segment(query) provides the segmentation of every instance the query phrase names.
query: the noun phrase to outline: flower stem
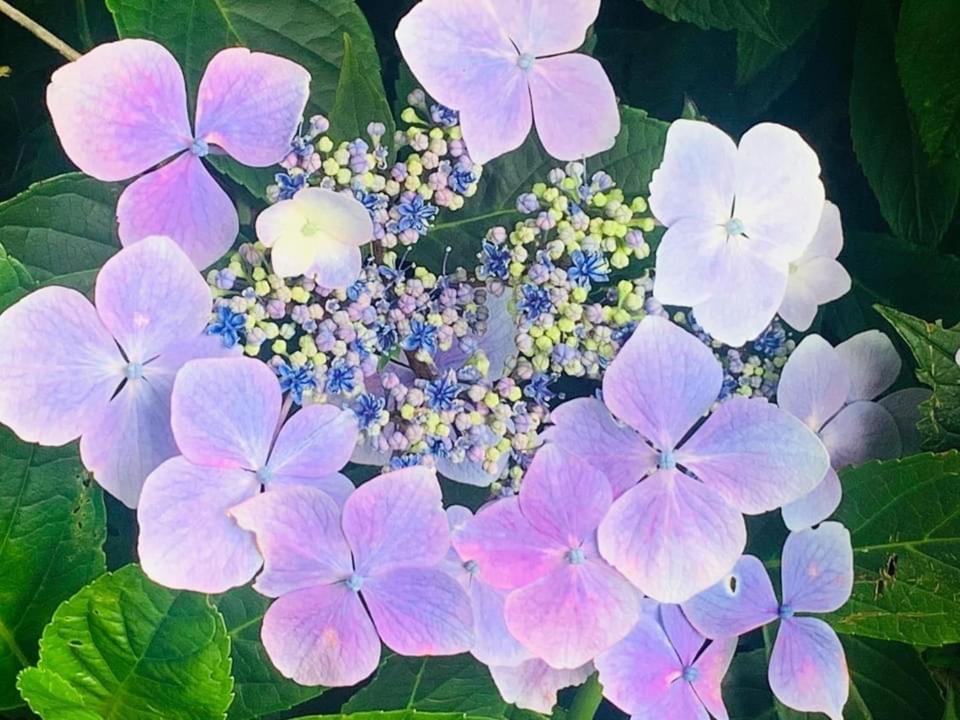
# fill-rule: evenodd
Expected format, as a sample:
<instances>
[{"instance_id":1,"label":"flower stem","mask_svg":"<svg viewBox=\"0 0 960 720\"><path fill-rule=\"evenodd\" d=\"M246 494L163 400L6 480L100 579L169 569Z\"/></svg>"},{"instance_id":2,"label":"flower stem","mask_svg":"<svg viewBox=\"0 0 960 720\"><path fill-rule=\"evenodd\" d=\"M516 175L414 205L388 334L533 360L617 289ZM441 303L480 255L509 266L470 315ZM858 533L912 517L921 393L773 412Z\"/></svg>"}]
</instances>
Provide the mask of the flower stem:
<instances>
[{"instance_id":1,"label":"flower stem","mask_svg":"<svg viewBox=\"0 0 960 720\"><path fill-rule=\"evenodd\" d=\"M602 701L602 687L599 682L598 676L595 672L577 691L567 716L567 720L593 720L594 716Z\"/></svg>"},{"instance_id":2,"label":"flower stem","mask_svg":"<svg viewBox=\"0 0 960 720\"><path fill-rule=\"evenodd\" d=\"M0 0L0 13L7 16L58 52L69 61L74 61L80 57L80 53L60 39L38 23L22 13L4 0Z\"/></svg>"}]
</instances>

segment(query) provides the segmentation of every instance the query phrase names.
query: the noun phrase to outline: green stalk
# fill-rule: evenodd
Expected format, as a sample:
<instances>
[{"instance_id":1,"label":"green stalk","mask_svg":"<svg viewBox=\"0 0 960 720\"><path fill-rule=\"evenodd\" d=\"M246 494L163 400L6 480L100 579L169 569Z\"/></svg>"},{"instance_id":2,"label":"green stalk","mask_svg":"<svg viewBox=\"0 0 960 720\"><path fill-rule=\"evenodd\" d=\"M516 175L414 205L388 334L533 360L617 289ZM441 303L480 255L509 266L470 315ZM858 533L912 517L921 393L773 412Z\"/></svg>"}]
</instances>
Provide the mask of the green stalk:
<instances>
[{"instance_id":1,"label":"green stalk","mask_svg":"<svg viewBox=\"0 0 960 720\"><path fill-rule=\"evenodd\" d=\"M577 691L567 716L568 720L592 720L603 699L602 687L599 682L597 673L594 673Z\"/></svg>"}]
</instances>

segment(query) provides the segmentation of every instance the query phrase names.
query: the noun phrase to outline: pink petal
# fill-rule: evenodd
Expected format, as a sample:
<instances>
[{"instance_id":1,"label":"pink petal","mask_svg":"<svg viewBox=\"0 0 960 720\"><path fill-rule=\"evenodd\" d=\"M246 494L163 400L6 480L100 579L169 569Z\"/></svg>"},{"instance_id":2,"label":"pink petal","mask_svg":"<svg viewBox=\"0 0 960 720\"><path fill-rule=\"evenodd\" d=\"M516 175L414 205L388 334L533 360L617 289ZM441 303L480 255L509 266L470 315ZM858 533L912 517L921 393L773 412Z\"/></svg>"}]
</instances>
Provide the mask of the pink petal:
<instances>
[{"instance_id":1,"label":"pink petal","mask_svg":"<svg viewBox=\"0 0 960 720\"><path fill-rule=\"evenodd\" d=\"M738 347L759 336L771 321L781 305L786 292L788 271L788 265L764 256L745 238L729 238L717 265L717 275L726 290L714 294L707 300L694 304L693 309L697 322L714 338L732 347ZM731 293L736 297L736 302L731 301Z\"/></svg>"},{"instance_id":2,"label":"pink petal","mask_svg":"<svg viewBox=\"0 0 960 720\"><path fill-rule=\"evenodd\" d=\"M492 587L482 582L477 577L470 577L467 589L473 609L475 640L471 653L481 662L489 666L515 666L531 658L531 654L512 636L506 625L504 610L506 592Z\"/></svg>"},{"instance_id":3,"label":"pink petal","mask_svg":"<svg viewBox=\"0 0 960 720\"><path fill-rule=\"evenodd\" d=\"M219 593L248 582L260 567L262 562L252 533L240 528L229 514L230 508L255 495L259 490L259 484L252 473L231 469L221 469L196 465L179 456L167 461L151 473L144 485L138 508L139 537L138 552L143 571L153 580L168 587L208 593Z\"/></svg>"},{"instance_id":4,"label":"pink petal","mask_svg":"<svg viewBox=\"0 0 960 720\"><path fill-rule=\"evenodd\" d=\"M553 423L543 434L544 439L583 459L606 476L616 498L656 468L657 455L634 430L617 422L601 401L594 398L577 398L562 404L550 412L550 419Z\"/></svg>"},{"instance_id":5,"label":"pink petal","mask_svg":"<svg viewBox=\"0 0 960 720\"><path fill-rule=\"evenodd\" d=\"M442 104L459 110L465 100L486 90L497 90L489 75L494 68L515 65L518 55L498 17L486 3L462 2L451 3L446 0L425 0L415 5L399 22L396 32L396 39L404 59L426 92ZM473 160L485 163L472 153Z\"/></svg>"},{"instance_id":6,"label":"pink petal","mask_svg":"<svg viewBox=\"0 0 960 720\"><path fill-rule=\"evenodd\" d=\"M730 288L720 273L723 255L727 241L727 235L722 224L700 218L683 218L673 223L664 234L657 249L654 279L654 296L661 303L670 305L693 306L706 301L717 293L728 292Z\"/></svg>"},{"instance_id":7,"label":"pink petal","mask_svg":"<svg viewBox=\"0 0 960 720\"><path fill-rule=\"evenodd\" d=\"M786 293L777 313L793 328L800 331L807 330L815 318L818 306L824 305L845 295L852 287L851 278L842 265L834 259L823 257L815 257L808 260L801 260L791 266Z\"/></svg>"},{"instance_id":8,"label":"pink petal","mask_svg":"<svg viewBox=\"0 0 960 720\"><path fill-rule=\"evenodd\" d=\"M319 477L309 477L284 475L274 476L269 483L269 489L288 487L309 487L325 493L341 508L355 489L353 482L342 473L331 473L331 474Z\"/></svg>"},{"instance_id":9,"label":"pink petal","mask_svg":"<svg viewBox=\"0 0 960 720\"><path fill-rule=\"evenodd\" d=\"M703 635L698 632L690 623L683 613L679 605L673 604L661 604L660 609L660 619L665 632L680 660L682 665L691 665L698 656L706 641Z\"/></svg>"},{"instance_id":10,"label":"pink petal","mask_svg":"<svg viewBox=\"0 0 960 720\"><path fill-rule=\"evenodd\" d=\"M517 65L517 55L504 58L488 59L483 84L476 86L476 95L464 98L458 106L463 137L472 161L483 164L517 148L525 141L533 123L533 113L530 97L530 88L525 74Z\"/></svg>"},{"instance_id":11,"label":"pink petal","mask_svg":"<svg viewBox=\"0 0 960 720\"><path fill-rule=\"evenodd\" d=\"M208 323L213 302L210 288L182 250L168 238L158 236L147 238L122 250L107 261L98 274L96 284L96 307L102 321L116 339L131 362L145 363L178 341L200 335Z\"/></svg>"},{"instance_id":12,"label":"pink petal","mask_svg":"<svg viewBox=\"0 0 960 720\"><path fill-rule=\"evenodd\" d=\"M748 514L757 514L775 509L808 493L822 480L830 465L827 452L817 436L801 422L783 410L760 399L733 398L721 404L718 408L677 454L677 462L689 469L733 506Z\"/></svg>"},{"instance_id":13,"label":"pink petal","mask_svg":"<svg viewBox=\"0 0 960 720\"><path fill-rule=\"evenodd\" d=\"M611 149L620 130L620 114L615 92L601 64L594 58L580 53L537 59L529 72L529 85L537 131L545 150L553 157L563 160L578 160Z\"/></svg>"},{"instance_id":14,"label":"pink petal","mask_svg":"<svg viewBox=\"0 0 960 720\"><path fill-rule=\"evenodd\" d=\"M340 507L325 493L310 487L282 487L259 494L231 508L229 513L240 527L255 534L257 545L264 559L264 567L255 584L256 591L269 597L278 597L295 591L333 583L349 577L353 570L351 553L340 526Z\"/></svg>"},{"instance_id":15,"label":"pink petal","mask_svg":"<svg viewBox=\"0 0 960 720\"><path fill-rule=\"evenodd\" d=\"M741 137L737 155L736 198L733 215L741 220L751 243L761 244L781 260L789 262L801 256L814 237L823 213L825 198L817 155L796 131L774 123L760 123L749 130Z\"/></svg>"},{"instance_id":16,"label":"pink petal","mask_svg":"<svg viewBox=\"0 0 960 720\"><path fill-rule=\"evenodd\" d=\"M893 416L901 435L902 452L904 456L917 453L921 450L921 438L917 425L921 417L919 405L931 398L932 392L926 388L908 388L890 394L880 399L879 404Z\"/></svg>"},{"instance_id":17,"label":"pink petal","mask_svg":"<svg viewBox=\"0 0 960 720\"><path fill-rule=\"evenodd\" d=\"M723 225L729 220L734 197L735 170L738 150L732 139L721 130L705 122L677 119L668 129L662 164L654 173L650 185L650 207L656 218L668 228L684 218L697 218L708 224Z\"/></svg>"},{"instance_id":18,"label":"pink petal","mask_svg":"<svg viewBox=\"0 0 960 720\"><path fill-rule=\"evenodd\" d=\"M505 605L506 624L511 634L534 655L555 668L572 669L582 666L623 638L634 625L640 613L640 595L625 578L601 560L588 560L579 564L567 563L540 580L508 594Z\"/></svg>"},{"instance_id":19,"label":"pink petal","mask_svg":"<svg viewBox=\"0 0 960 720\"><path fill-rule=\"evenodd\" d=\"M820 435L830 455L832 465L836 468L859 464L874 459L892 459L900 456L902 449L899 429L892 415L878 403L867 401L857 401L845 407L828 423L822 429Z\"/></svg>"},{"instance_id":20,"label":"pink petal","mask_svg":"<svg viewBox=\"0 0 960 720\"><path fill-rule=\"evenodd\" d=\"M197 137L224 150L242 164L258 167L269 166L280 162L290 150L290 145L300 123L309 94L310 74L300 65L284 58L237 47L220 51L209 62L199 85L196 110Z\"/></svg>"},{"instance_id":21,"label":"pink petal","mask_svg":"<svg viewBox=\"0 0 960 720\"><path fill-rule=\"evenodd\" d=\"M281 404L281 393L278 381L267 365L252 358L194 360L184 366L177 376L173 389L171 420L174 436L182 454L195 464L226 468L242 468L258 472L266 464L274 432L278 423Z\"/></svg>"},{"instance_id":22,"label":"pink petal","mask_svg":"<svg viewBox=\"0 0 960 720\"><path fill-rule=\"evenodd\" d=\"M47 103L56 131L66 153L83 172L105 181L123 180L143 172L189 146L192 138L187 112L187 100L183 75L173 55L158 43L142 39L127 39L100 45L73 62L60 67L52 76L47 91Z\"/></svg>"},{"instance_id":23,"label":"pink petal","mask_svg":"<svg viewBox=\"0 0 960 720\"><path fill-rule=\"evenodd\" d=\"M493 502L481 509L470 523L452 540L458 553L465 561L474 560L478 565L479 579L493 586L504 589L511 589L524 586L546 575L565 562L565 556L569 548L536 530L521 513L518 498L510 497Z\"/></svg>"},{"instance_id":24,"label":"pink petal","mask_svg":"<svg viewBox=\"0 0 960 720\"><path fill-rule=\"evenodd\" d=\"M377 668L380 657L380 639L357 594L341 583L299 590L280 598L271 605L264 617L261 633L263 644L274 666L285 676L303 685L335 687L352 686L370 676Z\"/></svg>"},{"instance_id":25,"label":"pink petal","mask_svg":"<svg viewBox=\"0 0 960 720\"><path fill-rule=\"evenodd\" d=\"M183 153L171 162L141 177L126 188L118 199L117 212L120 241L127 247L149 236L163 235L171 238L184 250L196 267L205 268L223 256L230 248L238 234L239 224L236 210L230 198L204 167L199 158L189 153Z\"/></svg>"},{"instance_id":26,"label":"pink petal","mask_svg":"<svg viewBox=\"0 0 960 720\"><path fill-rule=\"evenodd\" d=\"M415 567L398 567L368 578L363 583L361 592L381 638L389 648L402 655L450 655L468 651L474 645L473 616L470 600L460 585L450 576L438 569Z\"/></svg>"},{"instance_id":27,"label":"pink petal","mask_svg":"<svg viewBox=\"0 0 960 720\"><path fill-rule=\"evenodd\" d=\"M691 427L705 414L718 397L722 383L722 368L710 350L694 336L673 323L655 316L647 316L640 323L631 337L621 349L607 370L603 383L604 402L614 415L628 424L663 451L672 451Z\"/></svg>"},{"instance_id":28,"label":"pink petal","mask_svg":"<svg viewBox=\"0 0 960 720\"><path fill-rule=\"evenodd\" d=\"M645 594L661 602L682 602L715 583L733 567L747 541L742 515L706 485L675 470L661 470L621 496L614 504L598 531L601 555L622 572Z\"/></svg>"},{"instance_id":29,"label":"pink petal","mask_svg":"<svg viewBox=\"0 0 960 720\"><path fill-rule=\"evenodd\" d=\"M842 498L842 488L836 472L831 467L819 485L810 492L799 499L783 506L782 515L785 524L789 530L801 530L818 524L832 515L839 505Z\"/></svg>"},{"instance_id":30,"label":"pink petal","mask_svg":"<svg viewBox=\"0 0 960 720\"><path fill-rule=\"evenodd\" d=\"M712 717L718 720L728 720L728 714L723 701L722 692L722 683L736 651L738 638L734 637L712 641L700 656L694 664L699 676L692 684L695 693Z\"/></svg>"},{"instance_id":31,"label":"pink petal","mask_svg":"<svg viewBox=\"0 0 960 720\"><path fill-rule=\"evenodd\" d=\"M843 246L843 233L841 217L839 209L833 202L825 201L818 226L813 239L803 252L801 259L811 259L817 257L832 259L838 258Z\"/></svg>"},{"instance_id":32,"label":"pink petal","mask_svg":"<svg viewBox=\"0 0 960 720\"><path fill-rule=\"evenodd\" d=\"M130 508L137 506L142 486L148 475L164 461L179 454L170 426L170 378L161 377L149 380L145 377L139 379L129 380L109 403L96 422L86 429L80 443L80 452L83 463L102 487Z\"/></svg>"},{"instance_id":33,"label":"pink petal","mask_svg":"<svg viewBox=\"0 0 960 720\"><path fill-rule=\"evenodd\" d=\"M600 6L600 0L492 0L493 7L500 22L521 53L529 53L538 57L561 54L577 49L584 43L588 28L596 20Z\"/></svg>"},{"instance_id":34,"label":"pink petal","mask_svg":"<svg viewBox=\"0 0 960 720\"><path fill-rule=\"evenodd\" d=\"M791 709L809 712L823 712L833 720L842 720L842 710L849 696L849 675L843 649L835 632L823 621L813 618L792 618L782 622L771 654L768 675L770 686L777 698Z\"/></svg>"},{"instance_id":35,"label":"pink petal","mask_svg":"<svg viewBox=\"0 0 960 720\"><path fill-rule=\"evenodd\" d=\"M490 666L489 670L504 702L515 704L517 707L549 715L556 704L558 691L563 688L582 684L593 673L593 666L589 664L570 670L557 670L538 659L531 659L517 665L503 666Z\"/></svg>"},{"instance_id":36,"label":"pink petal","mask_svg":"<svg viewBox=\"0 0 960 720\"><path fill-rule=\"evenodd\" d=\"M819 335L811 335L804 338L790 356L782 371L777 390L777 402L780 407L801 420L813 431L817 431L844 406L849 392L850 383L845 364L831 345Z\"/></svg>"},{"instance_id":37,"label":"pink petal","mask_svg":"<svg viewBox=\"0 0 960 720\"><path fill-rule=\"evenodd\" d=\"M357 572L364 576L384 572L393 567L408 565L435 565L443 559L450 547L448 523L442 507L441 491L434 472L426 467L412 467L384 474L369 481L353 492L344 505L342 527L354 555Z\"/></svg>"},{"instance_id":38,"label":"pink petal","mask_svg":"<svg viewBox=\"0 0 960 720\"><path fill-rule=\"evenodd\" d=\"M79 292L59 287L48 287L31 293L0 315L0 418L24 441L52 445L64 445L95 425L110 399L123 380L125 362L92 305Z\"/></svg>"},{"instance_id":39,"label":"pink petal","mask_svg":"<svg viewBox=\"0 0 960 720\"><path fill-rule=\"evenodd\" d=\"M271 474L271 479L294 483L301 480L317 479L334 474L346 465L357 443L358 429L355 414L332 405L317 404L304 407L286 421L277 437L267 465Z\"/></svg>"},{"instance_id":40,"label":"pink petal","mask_svg":"<svg viewBox=\"0 0 960 720\"><path fill-rule=\"evenodd\" d=\"M736 637L768 623L776 618L779 606L768 574L762 562L752 555L743 555L729 574L714 585L685 602L682 607L684 613L693 626L707 638L723 638Z\"/></svg>"},{"instance_id":41,"label":"pink petal","mask_svg":"<svg viewBox=\"0 0 960 720\"><path fill-rule=\"evenodd\" d=\"M644 613L626 637L607 651L599 655L595 660L605 697L622 710L634 717L652 720L656 718L681 718L692 720L707 720L706 714L691 687L682 677L683 666L668 638L653 614Z\"/></svg>"},{"instance_id":42,"label":"pink petal","mask_svg":"<svg viewBox=\"0 0 960 720\"><path fill-rule=\"evenodd\" d=\"M852 593L853 581L853 554L850 535L846 528L836 522L824 522L817 527L791 533L784 544L782 559L782 593L784 604L790 606L794 611L823 613L835 611L844 604Z\"/></svg>"},{"instance_id":43,"label":"pink petal","mask_svg":"<svg viewBox=\"0 0 960 720\"><path fill-rule=\"evenodd\" d=\"M895 382L901 370L902 362L893 344L887 336L878 330L870 330L854 336L838 345L836 349L847 366L851 381L851 390L848 400L874 400Z\"/></svg>"},{"instance_id":44,"label":"pink petal","mask_svg":"<svg viewBox=\"0 0 960 720\"><path fill-rule=\"evenodd\" d=\"M523 489L520 495L520 507L524 516L536 529L561 543L575 546L592 537L612 502L612 493L609 482L600 472L575 456L563 451L556 444L547 444L538 450L525 475Z\"/></svg>"}]
</instances>

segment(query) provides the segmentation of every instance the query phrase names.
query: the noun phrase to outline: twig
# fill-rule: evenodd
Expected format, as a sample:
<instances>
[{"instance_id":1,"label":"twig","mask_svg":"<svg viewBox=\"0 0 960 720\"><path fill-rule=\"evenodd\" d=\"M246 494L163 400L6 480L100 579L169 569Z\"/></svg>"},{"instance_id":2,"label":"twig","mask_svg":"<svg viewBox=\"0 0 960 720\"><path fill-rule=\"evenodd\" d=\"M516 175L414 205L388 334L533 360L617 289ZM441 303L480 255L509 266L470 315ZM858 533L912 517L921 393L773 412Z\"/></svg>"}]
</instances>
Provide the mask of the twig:
<instances>
[{"instance_id":1,"label":"twig","mask_svg":"<svg viewBox=\"0 0 960 720\"><path fill-rule=\"evenodd\" d=\"M58 52L69 61L74 61L80 57L80 53L39 24L3 0L0 0L0 13L7 16Z\"/></svg>"}]
</instances>

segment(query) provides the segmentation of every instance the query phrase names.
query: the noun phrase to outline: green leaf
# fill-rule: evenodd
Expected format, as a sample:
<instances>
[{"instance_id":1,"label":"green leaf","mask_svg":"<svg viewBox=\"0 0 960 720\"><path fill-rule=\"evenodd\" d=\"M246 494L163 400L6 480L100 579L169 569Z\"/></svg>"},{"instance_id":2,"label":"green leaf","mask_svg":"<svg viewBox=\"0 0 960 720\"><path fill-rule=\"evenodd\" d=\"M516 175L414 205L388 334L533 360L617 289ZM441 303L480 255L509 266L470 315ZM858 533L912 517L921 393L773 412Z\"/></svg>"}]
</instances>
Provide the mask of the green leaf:
<instances>
[{"instance_id":1,"label":"green leaf","mask_svg":"<svg viewBox=\"0 0 960 720\"><path fill-rule=\"evenodd\" d=\"M163 588L151 583L134 564L115 572L105 574L61 605L42 635L39 665L22 671L18 685L30 708L46 720L86 720L90 718L113 718L125 720L217 720L223 718L232 698L230 643L222 616L205 596Z\"/></svg>"},{"instance_id":2,"label":"green leaf","mask_svg":"<svg viewBox=\"0 0 960 720\"><path fill-rule=\"evenodd\" d=\"M324 692L324 688L302 686L282 676L274 667L261 642L260 631L263 615L271 602L247 586L233 590L216 598L215 602L225 621L230 640L235 696L228 714L229 720L253 720L293 707L318 696Z\"/></svg>"},{"instance_id":3,"label":"green leaf","mask_svg":"<svg viewBox=\"0 0 960 720\"><path fill-rule=\"evenodd\" d=\"M342 66L334 104L329 117L331 123L330 136L337 141L350 140L367 136L366 128L370 122L381 122L386 126L385 141L391 144L395 129L392 112L386 98L386 94L379 74L372 74L359 63L350 33L344 33L343 38L344 49Z\"/></svg>"},{"instance_id":4,"label":"green leaf","mask_svg":"<svg viewBox=\"0 0 960 720\"><path fill-rule=\"evenodd\" d=\"M102 545L106 536L105 515L102 493L91 481L78 460L76 447L45 448L20 442L8 430L0 428L0 585L0 710L23 705L15 687L16 674L23 668L36 662L38 643L43 629L60 603L104 571L105 561Z\"/></svg>"},{"instance_id":5,"label":"green leaf","mask_svg":"<svg viewBox=\"0 0 960 720\"><path fill-rule=\"evenodd\" d=\"M8 253L19 259L36 281L42 284L60 284L87 291L92 288L95 275L104 262L120 248L116 232L115 209L121 186L101 182L77 173L70 173L36 183L19 195L0 204L0 243Z\"/></svg>"},{"instance_id":6,"label":"green leaf","mask_svg":"<svg viewBox=\"0 0 960 720\"><path fill-rule=\"evenodd\" d=\"M854 593L846 606L826 618L838 632L924 646L937 646L960 641L960 511L960 453L955 451L937 455L924 453L901 460L869 463L840 473L845 495L834 517L850 530L854 552ZM899 559L894 582L878 586L880 571L894 553Z\"/></svg>"},{"instance_id":7,"label":"green leaf","mask_svg":"<svg viewBox=\"0 0 960 720\"><path fill-rule=\"evenodd\" d=\"M736 654L723 681L722 695L731 720L776 720L777 717L767 679L767 654L763 648Z\"/></svg>"},{"instance_id":8,"label":"green leaf","mask_svg":"<svg viewBox=\"0 0 960 720\"><path fill-rule=\"evenodd\" d=\"M0 244L0 312L16 302L36 285L27 269L15 258L7 254L4 248Z\"/></svg>"},{"instance_id":9,"label":"green leaf","mask_svg":"<svg viewBox=\"0 0 960 720\"><path fill-rule=\"evenodd\" d=\"M780 0L642 0L650 9L660 13L675 21L681 20L692 23L704 29L731 30L740 30L752 33L769 42L780 47L786 47L785 43L778 33L770 16L772 5Z\"/></svg>"},{"instance_id":10,"label":"green leaf","mask_svg":"<svg viewBox=\"0 0 960 720\"><path fill-rule=\"evenodd\" d=\"M461 713L451 712L421 712L414 710L400 710L398 711L375 711L330 715L315 715L299 717L294 720L485 720L483 719Z\"/></svg>"},{"instance_id":11,"label":"green leaf","mask_svg":"<svg viewBox=\"0 0 960 720\"><path fill-rule=\"evenodd\" d=\"M783 52L785 47L793 46L801 36L808 31L821 14L826 4L826 0L809 0L805 2L795 2L795 0L772 0L768 14L773 27L782 44L773 43L752 32L741 30L737 33L737 85L742 86L754 79L762 72L770 67Z\"/></svg>"},{"instance_id":12,"label":"green leaf","mask_svg":"<svg viewBox=\"0 0 960 720\"><path fill-rule=\"evenodd\" d=\"M888 1L864 4L856 40L850 103L850 120L854 150L880 206L881 213L895 235L914 243L935 247L939 244L954 215L960 193L960 163L942 162L931 165L917 138L898 79L894 51L894 17Z\"/></svg>"},{"instance_id":13,"label":"green leaf","mask_svg":"<svg viewBox=\"0 0 960 720\"><path fill-rule=\"evenodd\" d=\"M503 718L509 706L500 696L487 667L468 654L448 657L409 657L390 655L382 663L373 681L356 693L342 708L345 713L378 710L414 710L426 712L449 712L462 713L475 717L498 719Z\"/></svg>"},{"instance_id":14,"label":"green leaf","mask_svg":"<svg viewBox=\"0 0 960 720\"><path fill-rule=\"evenodd\" d=\"M917 122L919 135L927 153L934 159L948 153L955 161L960 150L960 3L940 0L905 0L901 8L896 43L896 56L900 77L907 100Z\"/></svg>"},{"instance_id":15,"label":"green leaf","mask_svg":"<svg viewBox=\"0 0 960 720\"><path fill-rule=\"evenodd\" d=\"M442 258L445 247L451 247L450 266L474 267L481 240L488 229L500 225L511 227L522 218L515 206L517 196L529 191L536 182L545 182L550 170L565 164L545 154L536 136L532 134L520 148L485 165L476 195L468 200L463 209L454 213L444 212L429 233L414 246L413 259L420 262ZM662 160L667 124L649 117L644 111L624 106L621 110L622 129L612 150L586 160L589 172L603 169L609 173L628 197L647 195L650 178Z\"/></svg>"},{"instance_id":16,"label":"green leaf","mask_svg":"<svg viewBox=\"0 0 960 720\"><path fill-rule=\"evenodd\" d=\"M950 329L944 328L941 322L931 323L890 308L878 308L879 312L891 323L910 348L917 362L917 376L920 381L933 389L933 397L921 404L921 417L918 423L924 449L938 451L960 448L960 366L957 362L957 354L960 349L960 325Z\"/></svg>"},{"instance_id":17,"label":"green leaf","mask_svg":"<svg viewBox=\"0 0 960 720\"><path fill-rule=\"evenodd\" d=\"M893 306L912 314L927 317L944 317L947 322L960 321L960 284L955 279L960 276L960 259L911 244L885 235L865 233L851 233L846 236L841 261L853 277L853 291L824 309L824 323L834 331L834 340L843 340L867 328L886 328L884 321L872 307L877 304Z\"/></svg>"}]
</instances>

